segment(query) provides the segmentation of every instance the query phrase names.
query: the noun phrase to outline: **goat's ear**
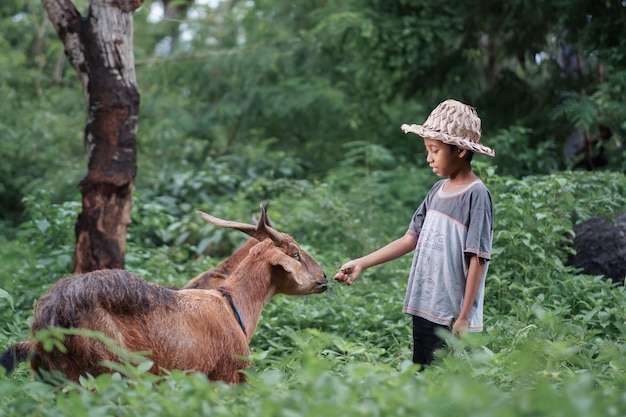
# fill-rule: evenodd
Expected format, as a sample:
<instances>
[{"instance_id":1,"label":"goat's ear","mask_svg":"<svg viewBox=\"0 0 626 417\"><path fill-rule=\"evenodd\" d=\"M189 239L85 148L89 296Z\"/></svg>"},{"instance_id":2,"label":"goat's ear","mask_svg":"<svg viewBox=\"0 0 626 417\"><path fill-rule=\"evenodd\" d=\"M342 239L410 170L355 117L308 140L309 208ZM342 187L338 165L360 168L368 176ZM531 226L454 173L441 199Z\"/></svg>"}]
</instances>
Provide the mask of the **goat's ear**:
<instances>
[{"instance_id":1,"label":"goat's ear","mask_svg":"<svg viewBox=\"0 0 626 417\"><path fill-rule=\"evenodd\" d=\"M277 266L281 266L284 270L290 274L295 282L299 285L303 284L300 278L301 263L293 258L285 254L284 252L277 248L272 248L271 253L268 258L271 265Z\"/></svg>"}]
</instances>

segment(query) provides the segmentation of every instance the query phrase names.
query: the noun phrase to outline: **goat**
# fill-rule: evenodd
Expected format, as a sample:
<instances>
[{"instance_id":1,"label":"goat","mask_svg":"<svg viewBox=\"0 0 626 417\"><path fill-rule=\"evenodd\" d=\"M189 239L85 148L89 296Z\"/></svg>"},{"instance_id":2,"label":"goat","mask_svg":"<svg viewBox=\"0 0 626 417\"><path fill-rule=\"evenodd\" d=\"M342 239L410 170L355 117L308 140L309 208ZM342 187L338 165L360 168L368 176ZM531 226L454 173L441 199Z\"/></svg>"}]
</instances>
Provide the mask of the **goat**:
<instances>
[{"instance_id":1,"label":"goat","mask_svg":"<svg viewBox=\"0 0 626 417\"><path fill-rule=\"evenodd\" d=\"M263 307L276 294L305 295L325 292L328 285L327 277L316 261L300 247L292 237L267 226L265 209L261 206L261 219L256 226L219 219L202 212L197 212L203 219L217 226L239 230L258 240L231 275L216 290L185 289L177 291L148 282L125 270L101 270L61 279L37 301L31 330L34 335L50 327L86 329L102 333L128 352L148 352L147 356L153 363L151 373L161 374L166 370L202 371L209 379L233 383L246 382L245 376L241 371L248 365L244 358L250 354L249 344L258 323ZM78 382L81 375L96 375L114 372L102 361L116 361L117 357L99 340L81 335L68 334L63 341L64 352L57 348L46 350L41 342L35 340L17 343L7 349L0 359L0 363L10 372L18 361L30 360L33 372L44 380L50 371L60 370L69 380Z\"/></svg>"}]
</instances>

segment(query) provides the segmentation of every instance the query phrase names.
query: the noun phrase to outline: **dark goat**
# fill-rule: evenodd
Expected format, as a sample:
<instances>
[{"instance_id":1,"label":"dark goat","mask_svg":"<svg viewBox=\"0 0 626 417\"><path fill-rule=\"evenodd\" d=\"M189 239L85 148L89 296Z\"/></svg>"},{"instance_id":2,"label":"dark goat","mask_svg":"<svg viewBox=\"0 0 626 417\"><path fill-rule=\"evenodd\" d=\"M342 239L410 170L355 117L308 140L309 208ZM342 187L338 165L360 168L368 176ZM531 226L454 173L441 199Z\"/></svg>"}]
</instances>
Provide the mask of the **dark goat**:
<instances>
[{"instance_id":1,"label":"dark goat","mask_svg":"<svg viewBox=\"0 0 626 417\"><path fill-rule=\"evenodd\" d=\"M245 376L240 371L248 365L241 357L249 356L249 344L264 306L275 294L304 295L324 292L328 284L324 271L289 235L276 231L265 224L265 210L261 207L261 219L256 226L223 220L198 212L203 219L218 226L240 230L258 240L231 275L215 290L186 289L175 291L146 281L125 270L103 270L61 279L37 301L31 331L35 334L50 327L73 328L95 330L114 340L122 348L130 352L149 352L148 357L154 364L150 372L158 374L166 370L190 370L202 372L211 379L234 383L245 382ZM114 361L118 358L99 340L85 336L67 335L63 342L66 354L55 348L47 352L40 342L20 342L10 347L0 358L0 363L10 372L16 361L30 359L33 371L43 377L50 371L59 370L75 382L84 374L96 375L113 372L103 361Z\"/></svg>"}]
</instances>

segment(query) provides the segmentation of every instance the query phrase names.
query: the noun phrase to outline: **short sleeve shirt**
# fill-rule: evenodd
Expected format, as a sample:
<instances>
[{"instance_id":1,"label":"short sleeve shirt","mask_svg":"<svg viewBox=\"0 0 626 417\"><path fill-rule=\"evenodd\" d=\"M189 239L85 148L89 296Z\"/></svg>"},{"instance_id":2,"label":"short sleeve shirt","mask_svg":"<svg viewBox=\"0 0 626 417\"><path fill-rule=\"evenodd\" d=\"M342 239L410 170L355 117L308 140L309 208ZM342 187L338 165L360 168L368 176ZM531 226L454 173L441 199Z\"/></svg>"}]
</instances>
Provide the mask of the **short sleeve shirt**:
<instances>
[{"instance_id":1,"label":"short sleeve shirt","mask_svg":"<svg viewBox=\"0 0 626 417\"><path fill-rule=\"evenodd\" d=\"M490 261L493 230L493 207L490 193L481 181L477 180L463 188L452 192L443 192L443 185L449 180L441 180L434 185L414 214L407 233L418 239L411 268L403 310L404 313L419 316L438 324L449 326L454 318L459 315L463 302L466 280L471 254ZM484 271L469 319L469 332L483 331L483 308L485 279L489 263L487 261Z\"/></svg>"}]
</instances>

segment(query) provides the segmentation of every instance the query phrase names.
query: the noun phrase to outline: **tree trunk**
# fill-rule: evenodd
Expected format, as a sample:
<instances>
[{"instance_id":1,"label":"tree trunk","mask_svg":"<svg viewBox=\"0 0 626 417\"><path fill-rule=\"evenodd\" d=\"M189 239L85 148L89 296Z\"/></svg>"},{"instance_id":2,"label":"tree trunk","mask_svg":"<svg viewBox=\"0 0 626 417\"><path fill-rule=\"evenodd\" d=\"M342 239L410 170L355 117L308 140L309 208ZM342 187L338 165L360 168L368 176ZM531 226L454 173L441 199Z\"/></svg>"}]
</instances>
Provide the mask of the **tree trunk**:
<instances>
[{"instance_id":1,"label":"tree trunk","mask_svg":"<svg viewBox=\"0 0 626 417\"><path fill-rule=\"evenodd\" d=\"M124 259L127 229L130 224L130 216L134 179L136 175L136 135L140 100L136 82L133 49L133 28L132 13L141 5L143 0L91 0L88 15L83 18L76 9L71 0L41 0L65 48L65 53L78 75L83 87L88 108L88 118L85 130L85 138L89 148L88 174L79 182L82 198L82 211L79 215L75 226L76 242L74 272L79 273L108 268L124 268Z\"/></svg>"},{"instance_id":2,"label":"tree trunk","mask_svg":"<svg viewBox=\"0 0 626 417\"><path fill-rule=\"evenodd\" d=\"M169 27L169 34L171 39L168 54L172 56L178 45L180 34L180 26L179 22L183 20L187 11L189 6L193 4L194 0L163 0L164 12L164 19L167 23Z\"/></svg>"}]
</instances>

